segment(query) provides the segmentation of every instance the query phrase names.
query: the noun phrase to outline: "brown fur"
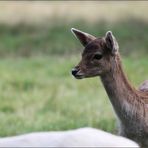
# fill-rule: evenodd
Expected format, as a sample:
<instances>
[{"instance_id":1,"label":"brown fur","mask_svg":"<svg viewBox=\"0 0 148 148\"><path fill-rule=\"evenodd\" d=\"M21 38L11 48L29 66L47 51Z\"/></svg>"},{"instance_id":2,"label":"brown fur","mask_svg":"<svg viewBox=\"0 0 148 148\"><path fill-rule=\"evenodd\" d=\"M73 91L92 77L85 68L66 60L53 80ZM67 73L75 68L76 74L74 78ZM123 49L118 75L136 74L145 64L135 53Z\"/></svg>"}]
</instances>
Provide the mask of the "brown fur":
<instances>
[{"instance_id":1,"label":"brown fur","mask_svg":"<svg viewBox=\"0 0 148 148\"><path fill-rule=\"evenodd\" d=\"M83 44L85 48L83 51L82 55L82 59L79 64L74 69L78 71L77 72L74 76L79 79L82 78L92 77L96 76L100 76L102 82L111 102L114 109L118 117L120 126L119 130L119 134L126 137L131 139L137 142L142 146L144 147L148 147L148 92L146 88L147 87L144 87L144 91L140 90L136 90L129 82L123 71L121 63L120 55L118 51L118 44L111 32L107 33L106 37L94 39L91 40L89 37L89 41L86 45L84 44ZM98 60L93 58L98 53L102 55L102 58ZM81 36L84 35L83 38L88 38L88 36L82 32ZM77 31L79 30L73 30L73 31L77 37ZM81 33L80 31L79 34Z\"/></svg>"}]
</instances>

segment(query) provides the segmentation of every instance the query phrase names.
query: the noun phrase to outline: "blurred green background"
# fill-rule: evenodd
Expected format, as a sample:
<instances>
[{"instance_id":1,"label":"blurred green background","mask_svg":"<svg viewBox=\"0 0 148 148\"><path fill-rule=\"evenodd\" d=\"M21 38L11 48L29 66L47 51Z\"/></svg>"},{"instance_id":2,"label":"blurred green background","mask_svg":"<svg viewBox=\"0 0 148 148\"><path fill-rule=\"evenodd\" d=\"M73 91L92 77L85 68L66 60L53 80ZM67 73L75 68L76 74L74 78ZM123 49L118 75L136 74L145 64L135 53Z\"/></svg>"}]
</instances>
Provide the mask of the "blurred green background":
<instances>
[{"instance_id":1,"label":"blurred green background","mask_svg":"<svg viewBox=\"0 0 148 148\"><path fill-rule=\"evenodd\" d=\"M148 15L147 2L112 2L108 1L104 2L89 1L85 2L79 1L43 1L1 1L0 4L0 136L7 136L37 131L64 130L88 126L99 128L114 133L116 132L116 124L115 115L110 102L102 85L98 77L89 79L79 80L74 79L71 75L71 69L80 61L80 54L83 48L79 42L74 37L69 30L73 27L94 35L100 37L104 36L107 31L111 30L117 39L119 43L124 69L130 80L136 88L143 81L147 78L148 68Z\"/></svg>"}]
</instances>

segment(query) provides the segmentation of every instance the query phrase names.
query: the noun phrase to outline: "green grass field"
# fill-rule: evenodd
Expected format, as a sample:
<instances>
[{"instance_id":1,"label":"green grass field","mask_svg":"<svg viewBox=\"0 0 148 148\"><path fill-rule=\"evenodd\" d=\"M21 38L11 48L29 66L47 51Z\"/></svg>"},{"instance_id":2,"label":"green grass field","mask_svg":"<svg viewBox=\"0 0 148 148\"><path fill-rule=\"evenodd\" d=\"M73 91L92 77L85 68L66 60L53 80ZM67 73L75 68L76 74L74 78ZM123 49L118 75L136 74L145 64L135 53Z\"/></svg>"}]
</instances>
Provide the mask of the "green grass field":
<instances>
[{"instance_id":1,"label":"green grass field","mask_svg":"<svg viewBox=\"0 0 148 148\"><path fill-rule=\"evenodd\" d=\"M112 30L118 39L121 50L120 50L123 56L123 62L124 68L130 80L136 87L147 78L148 69L147 56L148 47L147 39L148 37L147 32L148 28L146 23L135 20L133 21L122 22L109 27L103 23L100 23L88 26L83 22L68 24L58 24L50 26L34 27L27 27L22 25L14 27L0 26L0 105L0 136L7 136L37 131L60 130L72 129L74 128L90 126L112 132L116 132L116 122L114 112L104 89L98 77L89 79L79 80L74 79L71 75L71 70L79 61L82 46L80 44L73 36L70 32L70 27L75 27L96 35L99 36L103 36L107 30Z\"/></svg>"},{"instance_id":2,"label":"green grass field","mask_svg":"<svg viewBox=\"0 0 148 148\"><path fill-rule=\"evenodd\" d=\"M107 131L115 132L116 127L115 124L115 116L108 98L104 89L98 77L94 78L87 79L81 80L77 80L72 77L70 73L71 69L78 61L78 55L73 56L67 56L63 57L57 56L50 56L26 58L17 58L1 59L0 62L0 103L0 135L3 136L14 135L34 131L61 130L76 128L80 127L89 126L95 127L103 129ZM125 69L130 79L136 86L142 81L146 78L148 72L147 65L147 58L140 59L139 61L133 61L133 59L127 58L123 59Z\"/></svg>"}]
</instances>

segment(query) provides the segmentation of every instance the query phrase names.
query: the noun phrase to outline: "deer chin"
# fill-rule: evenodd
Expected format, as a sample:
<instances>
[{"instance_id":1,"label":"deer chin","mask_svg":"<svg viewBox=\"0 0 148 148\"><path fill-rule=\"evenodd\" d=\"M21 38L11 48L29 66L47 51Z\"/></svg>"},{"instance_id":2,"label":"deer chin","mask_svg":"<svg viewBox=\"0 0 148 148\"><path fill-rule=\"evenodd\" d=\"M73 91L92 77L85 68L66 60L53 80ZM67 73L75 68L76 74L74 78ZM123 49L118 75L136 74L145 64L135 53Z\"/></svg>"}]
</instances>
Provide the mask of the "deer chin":
<instances>
[{"instance_id":1,"label":"deer chin","mask_svg":"<svg viewBox=\"0 0 148 148\"><path fill-rule=\"evenodd\" d=\"M97 74L95 75L75 75L75 78L78 79L90 78L100 76Z\"/></svg>"},{"instance_id":2,"label":"deer chin","mask_svg":"<svg viewBox=\"0 0 148 148\"><path fill-rule=\"evenodd\" d=\"M78 76L74 78L78 79L82 79L86 77L83 76Z\"/></svg>"},{"instance_id":3,"label":"deer chin","mask_svg":"<svg viewBox=\"0 0 148 148\"><path fill-rule=\"evenodd\" d=\"M83 73L80 71L79 71L74 75L73 76L77 79L81 79L94 77L102 75L101 74L101 72L95 73L96 74L92 73Z\"/></svg>"},{"instance_id":4,"label":"deer chin","mask_svg":"<svg viewBox=\"0 0 148 148\"><path fill-rule=\"evenodd\" d=\"M83 75L75 75L76 80L77 79L82 79L86 77Z\"/></svg>"},{"instance_id":5,"label":"deer chin","mask_svg":"<svg viewBox=\"0 0 148 148\"><path fill-rule=\"evenodd\" d=\"M77 79L81 79L85 78L85 75L79 71L76 75L73 76Z\"/></svg>"}]
</instances>

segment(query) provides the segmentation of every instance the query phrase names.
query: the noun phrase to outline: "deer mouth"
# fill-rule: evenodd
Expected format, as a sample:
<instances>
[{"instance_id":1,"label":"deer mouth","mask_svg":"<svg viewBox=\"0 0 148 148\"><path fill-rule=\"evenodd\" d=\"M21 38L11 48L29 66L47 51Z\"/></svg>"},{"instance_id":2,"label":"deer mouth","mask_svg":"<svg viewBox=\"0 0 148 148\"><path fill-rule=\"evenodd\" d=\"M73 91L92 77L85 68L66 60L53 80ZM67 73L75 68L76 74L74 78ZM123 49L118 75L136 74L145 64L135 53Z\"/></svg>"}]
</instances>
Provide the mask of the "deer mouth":
<instances>
[{"instance_id":1,"label":"deer mouth","mask_svg":"<svg viewBox=\"0 0 148 148\"><path fill-rule=\"evenodd\" d=\"M82 79L86 77L83 75L75 75L76 80L77 79Z\"/></svg>"},{"instance_id":2,"label":"deer mouth","mask_svg":"<svg viewBox=\"0 0 148 148\"><path fill-rule=\"evenodd\" d=\"M76 79L81 79L85 78L84 74L78 72L77 74L73 75Z\"/></svg>"}]
</instances>

